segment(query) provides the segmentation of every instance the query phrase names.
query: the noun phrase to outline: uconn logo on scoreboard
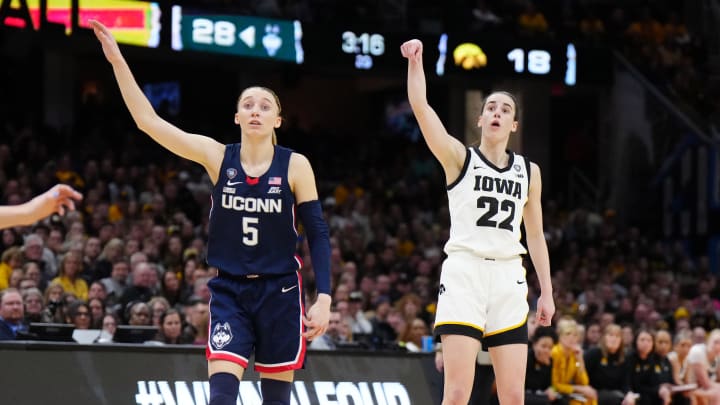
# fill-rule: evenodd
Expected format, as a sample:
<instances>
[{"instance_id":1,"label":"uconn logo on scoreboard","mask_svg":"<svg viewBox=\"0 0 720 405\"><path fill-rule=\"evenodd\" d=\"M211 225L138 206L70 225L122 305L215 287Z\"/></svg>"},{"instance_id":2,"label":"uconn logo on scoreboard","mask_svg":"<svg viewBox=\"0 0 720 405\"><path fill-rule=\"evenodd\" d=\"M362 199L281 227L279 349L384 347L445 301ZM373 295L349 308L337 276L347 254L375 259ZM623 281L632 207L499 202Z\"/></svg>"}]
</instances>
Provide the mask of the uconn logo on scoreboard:
<instances>
[{"instance_id":1,"label":"uconn logo on scoreboard","mask_svg":"<svg viewBox=\"0 0 720 405\"><path fill-rule=\"evenodd\" d=\"M328 405L347 404L352 403L356 405L411 405L410 397L405 386L399 382L348 382L316 381L311 383L302 381L294 381L291 396L291 405L308 405L313 404ZM209 401L209 381L177 381L173 383L168 381L138 381L135 397L135 403L139 405L207 405ZM238 396L237 405L261 405L260 382L246 381L241 381Z\"/></svg>"}]
</instances>

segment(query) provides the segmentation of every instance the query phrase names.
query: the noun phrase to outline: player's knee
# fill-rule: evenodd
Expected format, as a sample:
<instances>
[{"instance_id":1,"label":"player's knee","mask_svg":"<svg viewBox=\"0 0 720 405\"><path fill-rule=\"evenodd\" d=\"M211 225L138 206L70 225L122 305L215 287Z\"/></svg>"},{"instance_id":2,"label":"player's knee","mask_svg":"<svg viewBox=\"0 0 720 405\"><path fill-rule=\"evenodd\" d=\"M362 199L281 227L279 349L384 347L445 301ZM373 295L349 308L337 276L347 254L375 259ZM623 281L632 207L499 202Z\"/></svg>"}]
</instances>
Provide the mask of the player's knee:
<instances>
[{"instance_id":1,"label":"player's knee","mask_svg":"<svg viewBox=\"0 0 720 405\"><path fill-rule=\"evenodd\" d=\"M209 380L210 392L210 398L209 405L235 405L237 401L239 389L239 380L234 374L221 372L211 375Z\"/></svg>"},{"instance_id":2,"label":"player's knee","mask_svg":"<svg viewBox=\"0 0 720 405\"><path fill-rule=\"evenodd\" d=\"M466 389L462 387L456 386L458 387L452 387L446 390L444 394L442 404L445 405L466 405L470 398L470 389Z\"/></svg>"},{"instance_id":3,"label":"player's knee","mask_svg":"<svg viewBox=\"0 0 720 405\"><path fill-rule=\"evenodd\" d=\"M290 405L290 400L291 382L265 378L261 378L261 390L263 401L263 405Z\"/></svg>"},{"instance_id":4,"label":"player's knee","mask_svg":"<svg viewBox=\"0 0 720 405\"><path fill-rule=\"evenodd\" d=\"M524 405L524 392L522 388L518 389L513 389L504 391L498 390L498 396L499 402L503 404L520 405Z\"/></svg>"}]
</instances>

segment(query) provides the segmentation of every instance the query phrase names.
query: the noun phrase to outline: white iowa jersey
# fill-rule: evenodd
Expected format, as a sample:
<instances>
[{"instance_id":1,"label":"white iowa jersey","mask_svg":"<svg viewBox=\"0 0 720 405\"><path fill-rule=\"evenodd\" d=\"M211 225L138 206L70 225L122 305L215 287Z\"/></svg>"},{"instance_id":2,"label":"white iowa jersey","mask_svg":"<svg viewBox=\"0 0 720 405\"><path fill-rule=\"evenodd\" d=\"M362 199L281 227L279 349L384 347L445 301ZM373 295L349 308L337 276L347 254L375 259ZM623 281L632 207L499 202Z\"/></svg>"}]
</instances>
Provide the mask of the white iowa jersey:
<instances>
[{"instance_id":1,"label":"white iowa jersey","mask_svg":"<svg viewBox=\"0 0 720 405\"><path fill-rule=\"evenodd\" d=\"M462 251L470 252L484 258L511 258L526 253L524 246L520 243L522 215L527 200L530 177L530 162L522 156L509 151L508 167L499 168L485 158L477 147L468 148L466 160L457 180L447 187L451 222L449 239L445 246L446 254Z\"/></svg>"}]
</instances>

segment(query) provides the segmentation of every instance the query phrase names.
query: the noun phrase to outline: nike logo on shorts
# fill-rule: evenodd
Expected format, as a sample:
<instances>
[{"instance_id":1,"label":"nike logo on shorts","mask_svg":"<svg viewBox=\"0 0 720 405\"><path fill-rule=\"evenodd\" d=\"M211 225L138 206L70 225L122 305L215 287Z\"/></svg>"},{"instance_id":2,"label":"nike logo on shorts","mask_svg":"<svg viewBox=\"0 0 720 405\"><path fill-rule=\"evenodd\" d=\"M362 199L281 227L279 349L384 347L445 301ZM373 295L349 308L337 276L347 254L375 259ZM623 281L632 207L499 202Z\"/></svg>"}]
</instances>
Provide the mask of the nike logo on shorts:
<instances>
[{"instance_id":1,"label":"nike logo on shorts","mask_svg":"<svg viewBox=\"0 0 720 405\"><path fill-rule=\"evenodd\" d=\"M517 280L516 283L519 284L523 284L526 282L523 280Z\"/></svg>"},{"instance_id":2,"label":"nike logo on shorts","mask_svg":"<svg viewBox=\"0 0 720 405\"><path fill-rule=\"evenodd\" d=\"M295 285L294 285L290 287L282 287L281 291L283 292L281 293L285 293L295 288L296 286L297 288L297 284Z\"/></svg>"},{"instance_id":3,"label":"nike logo on shorts","mask_svg":"<svg viewBox=\"0 0 720 405\"><path fill-rule=\"evenodd\" d=\"M226 186L232 186L240 184L242 184L242 181L233 182L232 183L229 179L226 184L228 185Z\"/></svg>"}]
</instances>

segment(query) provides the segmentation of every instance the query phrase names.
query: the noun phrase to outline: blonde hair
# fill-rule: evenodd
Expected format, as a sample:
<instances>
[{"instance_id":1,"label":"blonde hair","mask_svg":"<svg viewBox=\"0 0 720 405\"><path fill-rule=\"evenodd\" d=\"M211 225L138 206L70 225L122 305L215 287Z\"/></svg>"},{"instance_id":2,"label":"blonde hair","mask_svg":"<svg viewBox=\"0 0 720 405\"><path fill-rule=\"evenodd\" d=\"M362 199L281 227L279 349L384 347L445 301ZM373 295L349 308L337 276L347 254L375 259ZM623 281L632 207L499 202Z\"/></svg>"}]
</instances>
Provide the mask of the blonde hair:
<instances>
[{"instance_id":1,"label":"blonde hair","mask_svg":"<svg viewBox=\"0 0 720 405\"><path fill-rule=\"evenodd\" d=\"M571 332L577 335L578 331L578 326L577 322L573 319L569 318L564 318L559 321L557 327L557 332L558 336Z\"/></svg>"},{"instance_id":2,"label":"blonde hair","mask_svg":"<svg viewBox=\"0 0 720 405\"><path fill-rule=\"evenodd\" d=\"M605 337L610 334L617 334L620 339L620 344L618 350L619 362L623 362L625 355L625 348L622 342L622 328L617 324L611 323L613 324L609 324L604 328L603 333L598 346L599 346L604 356L610 355L609 350L605 341Z\"/></svg>"},{"instance_id":3,"label":"blonde hair","mask_svg":"<svg viewBox=\"0 0 720 405\"><path fill-rule=\"evenodd\" d=\"M272 95L278 109L278 115L282 120L282 109L280 101L278 95L272 90L266 87L262 86L251 86L244 89L238 99L237 103L239 104L243 93L248 90L253 88L262 90L267 92ZM273 128L272 135L272 144L277 146L277 136L275 131Z\"/></svg>"}]
</instances>

